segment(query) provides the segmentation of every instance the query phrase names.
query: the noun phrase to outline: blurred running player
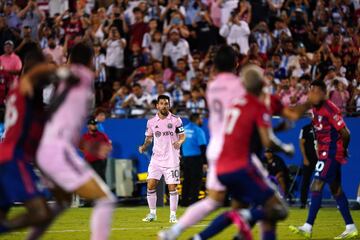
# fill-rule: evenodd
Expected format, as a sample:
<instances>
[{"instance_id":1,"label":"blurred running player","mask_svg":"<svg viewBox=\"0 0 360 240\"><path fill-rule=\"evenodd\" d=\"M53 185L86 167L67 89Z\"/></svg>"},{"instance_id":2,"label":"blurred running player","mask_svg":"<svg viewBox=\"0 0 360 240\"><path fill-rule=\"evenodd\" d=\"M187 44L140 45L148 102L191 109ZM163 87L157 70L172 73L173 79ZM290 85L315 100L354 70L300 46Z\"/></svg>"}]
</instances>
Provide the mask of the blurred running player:
<instances>
[{"instance_id":1,"label":"blurred running player","mask_svg":"<svg viewBox=\"0 0 360 240\"><path fill-rule=\"evenodd\" d=\"M307 220L303 226L298 227L290 226L290 230L310 240L312 233L312 228L317 214L320 208L322 199L322 192L325 184L329 184L332 193L337 203L338 208L345 222L346 226L345 231L333 239L354 239L360 236L350 214L347 198L342 190L341 183L341 166L347 162L348 152L348 147L350 140L350 133L342 117L341 112L331 101L327 99L327 89L324 81L314 81L311 85L310 93L314 94L317 98L313 99L313 118L312 123L315 131L315 135L317 143L317 147L318 161L316 165L314 179L311 185L311 203Z\"/></svg>"},{"instance_id":2,"label":"blurred running player","mask_svg":"<svg viewBox=\"0 0 360 240\"><path fill-rule=\"evenodd\" d=\"M156 109L157 107L158 112L155 117L148 120L144 144L139 147L139 152L144 153L149 145L154 141L153 152L148 169L147 186L147 199L150 211L150 213L142 220L146 222L156 221L156 201L157 203L156 186L163 175L168 186L170 197L170 216L169 223L177 223L176 213L178 202L178 197L177 186L180 182L180 148L185 140L185 135L183 125L180 118L170 113L170 98L165 95L160 95L157 100Z\"/></svg>"},{"instance_id":3,"label":"blurred running player","mask_svg":"<svg viewBox=\"0 0 360 240\"><path fill-rule=\"evenodd\" d=\"M19 82L13 84L6 101L5 134L4 138L0 145L0 234L22 228L33 226L38 226L46 224L53 216L51 209L48 207L45 199L46 191L38 177L34 172L33 165L37 148L43 132L43 128L45 124L45 111L42 99L42 92L44 87L54 78L55 66L47 64L42 64L45 60L40 49L35 49L26 56L24 63L23 74ZM11 219L6 218L8 211L14 202L23 202L27 211Z\"/></svg>"},{"instance_id":4,"label":"blurred running player","mask_svg":"<svg viewBox=\"0 0 360 240\"><path fill-rule=\"evenodd\" d=\"M116 201L113 195L105 184L77 153L77 148L80 138L81 129L88 115L94 78L94 74L91 69L93 60L93 55L92 48L84 43L80 42L73 47L69 59L70 64L69 67L64 67L58 70L64 76L74 75L76 78L68 77L66 81L62 81L54 94L54 98L50 106L48 117L43 136L41 140L37 155L37 163L42 172L56 184L69 194L74 193L83 198L94 201L94 207L91 219L91 240L101 240L108 239L110 232L112 214ZM106 155L106 152L100 153Z\"/></svg>"},{"instance_id":5,"label":"blurred running player","mask_svg":"<svg viewBox=\"0 0 360 240\"><path fill-rule=\"evenodd\" d=\"M217 158L221 152L223 137L225 126L225 112L231 105L233 99L242 96L245 92L238 76L235 75L237 64L237 55L231 46L222 46L217 52L214 58L215 68L217 74L214 80L209 82L207 90L207 101L209 109L209 120L210 140L207 152L208 165L209 165L207 176L206 185L208 192L208 196L204 199L194 204L188 208L177 224L174 225L170 230L159 232L159 239L168 240L176 239L183 231L200 221L209 214L223 205L226 189L217 179L215 166Z\"/></svg>"}]
</instances>

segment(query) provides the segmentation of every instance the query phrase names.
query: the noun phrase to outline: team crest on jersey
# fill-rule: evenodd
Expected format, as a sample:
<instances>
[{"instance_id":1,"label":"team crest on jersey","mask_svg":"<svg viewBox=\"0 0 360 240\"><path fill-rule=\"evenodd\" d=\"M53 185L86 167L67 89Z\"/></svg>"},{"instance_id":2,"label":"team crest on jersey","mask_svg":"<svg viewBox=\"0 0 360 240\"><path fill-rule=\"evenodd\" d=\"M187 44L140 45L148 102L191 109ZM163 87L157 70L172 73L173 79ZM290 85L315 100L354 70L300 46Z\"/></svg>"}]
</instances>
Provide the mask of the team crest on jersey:
<instances>
[{"instance_id":1,"label":"team crest on jersey","mask_svg":"<svg viewBox=\"0 0 360 240\"><path fill-rule=\"evenodd\" d=\"M170 122L168 125L169 130L170 129L174 128L173 127L173 126Z\"/></svg>"},{"instance_id":2,"label":"team crest on jersey","mask_svg":"<svg viewBox=\"0 0 360 240\"><path fill-rule=\"evenodd\" d=\"M155 134L156 137L160 137L162 135L160 131L156 131Z\"/></svg>"}]
</instances>

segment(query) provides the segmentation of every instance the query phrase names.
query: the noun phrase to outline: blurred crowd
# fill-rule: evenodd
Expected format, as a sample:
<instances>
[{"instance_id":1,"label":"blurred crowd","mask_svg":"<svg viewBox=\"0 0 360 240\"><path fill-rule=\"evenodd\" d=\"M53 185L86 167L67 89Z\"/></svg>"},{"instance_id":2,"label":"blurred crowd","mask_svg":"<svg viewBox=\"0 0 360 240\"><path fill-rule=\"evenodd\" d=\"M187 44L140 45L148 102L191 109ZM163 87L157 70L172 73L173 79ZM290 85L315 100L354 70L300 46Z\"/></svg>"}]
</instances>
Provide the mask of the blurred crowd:
<instances>
[{"instance_id":1,"label":"blurred crowd","mask_svg":"<svg viewBox=\"0 0 360 240\"><path fill-rule=\"evenodd\" d=\"M207 82L212 79L212 58L218 46L225 43L231 45L239 54L239 71L246 63L253 63L262 67L269 82L268 91L279 96L284 105L293 106L305 102L311 81L321 79L327 83L330 98L346 115L354 115L360 112L360 0L168 0L116 0L112 1L100 0L62 0L0 1L0 107L4 105L4 100L12 82L17 81L22 68L22 62L27 53L36 47L42 48L47 60L59 65L66 63L69 51L76 42L85 41L91 43L95 53L94 66L96 78L94 88L94 107L101 107L114 117L137 117L153 113L154 102L158 95L165 94L170 97L174 112L181 114L197 113L207 115L205 96ZM45 103L51 96L52 90L50 85L44 92Z\"/></svg>"}]
</instances>

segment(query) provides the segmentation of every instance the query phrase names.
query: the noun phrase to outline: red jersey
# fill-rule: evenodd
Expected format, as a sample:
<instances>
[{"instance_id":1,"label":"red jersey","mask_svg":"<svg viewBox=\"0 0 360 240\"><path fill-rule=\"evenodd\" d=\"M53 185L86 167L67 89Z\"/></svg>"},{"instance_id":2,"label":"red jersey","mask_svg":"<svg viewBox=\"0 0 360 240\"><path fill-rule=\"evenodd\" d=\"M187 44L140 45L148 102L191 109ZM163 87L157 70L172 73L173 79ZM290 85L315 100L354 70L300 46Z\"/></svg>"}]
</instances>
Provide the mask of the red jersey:
<instances>
[{"instance_id":1,"label":"red jersey","mask_svg":"<svg viewBox=\"0 0 360 240\"><path fill-rule=\"evenodd\" d=\"M91 146L95 146L96 144L100 144L98 145L105 143L110 144L110 141L106 134L103 133L99 131L94 132L96 133L92 133L88 132L83 135L81 140L81 144L79 145L84 145L88 144ZM94 152L89 151L85 149L83 151L84 155L84 159L90 163L99 160L106 160L100 158L94 154Z\"/></svg>"},{"instance_id":2,"label":"red jersey","mask_svg":"<svg viewBox=\"0 0 360 240\"><path fill-rule=\"evenodd\" d=\"M45 123L45 114L42 101L42 97L37 97L31 99L21 94L18 85L15 85L9 92L6 102L5 125L5 131L3 140L0 144L0 164L13 160L16 157L21 157L22 160L33 163L36 153L43 131Z\"/></svg>"},{"instance_id":3,"label":"red jersey","mask_svg":"<svg viewBox=\"0 0 360 240\"><path fill-rule=\"evenodd\" d=\"M223 174L233 172L247 167L251 162L251 146L252 138L256 135L257 127L271 127L271 119L265 106L256 97L249 94L245 94L244 98L238 99L233 106L227 113L227 122L225 131L224 142L220 156L217 162L217 174Z\"/></svg>"},{"instance_id":4,"label":"red jersey","mask_svg":"<svg viewBox=\"0 0 360 240\"><path fill-rule=\"evenodd\" d=\"M338 131L346 126L341 114L341 112L335 104L329 100L326 100L321 107L312 109L313 115L312 123L314 127L315 131L315 135L317 142L317 148L319 160L333 159L335 158L340 164L346 163L345 152L343 146L343 142L341 137Z\"/></svg>"},{"instance_id":5,"label":"red jersey","mask_svg":"<svg viewBox=\"0 0 360 240\"><path fill-rule=\"evenodd\" d=\"M282 114L283 108L284 110L284 105L282 103L280 99L277 95L272 95L274 94L270 95L270 106L269 110L272 116L281 116Z\"/></svg>"}]
</instances>

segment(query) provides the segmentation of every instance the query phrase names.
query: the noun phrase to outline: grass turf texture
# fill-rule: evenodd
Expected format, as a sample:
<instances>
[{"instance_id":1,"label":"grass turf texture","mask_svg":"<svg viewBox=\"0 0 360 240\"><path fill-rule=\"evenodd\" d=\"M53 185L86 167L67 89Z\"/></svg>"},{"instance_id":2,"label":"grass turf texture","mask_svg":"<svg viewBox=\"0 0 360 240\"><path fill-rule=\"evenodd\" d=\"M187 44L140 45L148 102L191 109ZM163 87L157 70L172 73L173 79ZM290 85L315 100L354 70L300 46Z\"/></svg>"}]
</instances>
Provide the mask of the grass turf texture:
<instances>
[{"instance_id":1,"label":"grass turf texture","mask_svg":"<svg viewBox=\"0 0 360 240\"><path fill-rule=\"evenodd\" d=\"M132 208L118 207L115 212L111 235L110 239L115 240L119 239L128 240L136 239L140 240L155 239L158 231L162 229L167 228L171 225L168 221L169 219L169 207L158 208L157 213L157 222L146 223L141 221L144 216L148 213L147 207L134 207ZM89 220L91 212L91 208L81 208L77 209L70 209L58 219L43 239L46 240L82 240L89 239L90 234L89 229ZM315 225L313 235L313 239L322 240L332 239L343 232L345 228L340 214L336 208L322 208L319 213ZM293 240L301 238L291 233L288 228L289 224L300 225L306 220L307 210L303 210L292 208L288 219L284 222L279 223L278 228L278 239L283 240ZM185 232L180 239L187 239L195 233L200 232L221 210L219 210ZM0 235L0 240L18 240L23 239L26 235L25 231L18 232L5 235ZM225 240L226 239L231 239L236 231L235 227L231 227L213 239ZM360 211L353 211L352 214L357 226L360 227ZM11 216L23 210L20 208L16 208L11 212ZM178 217L186 210L183 208L178 209ZM257 227L254 231L255 239L259 239Z\"/></svg>"}]
</instances>

